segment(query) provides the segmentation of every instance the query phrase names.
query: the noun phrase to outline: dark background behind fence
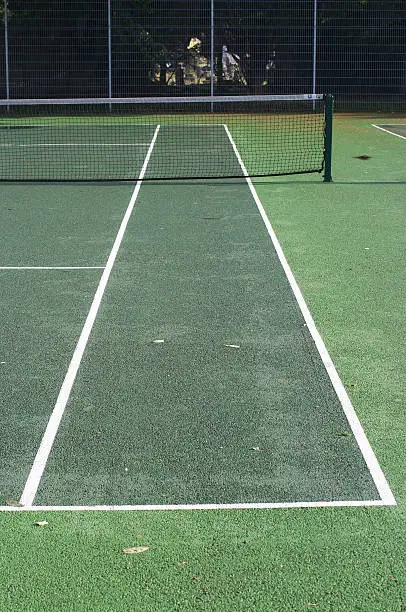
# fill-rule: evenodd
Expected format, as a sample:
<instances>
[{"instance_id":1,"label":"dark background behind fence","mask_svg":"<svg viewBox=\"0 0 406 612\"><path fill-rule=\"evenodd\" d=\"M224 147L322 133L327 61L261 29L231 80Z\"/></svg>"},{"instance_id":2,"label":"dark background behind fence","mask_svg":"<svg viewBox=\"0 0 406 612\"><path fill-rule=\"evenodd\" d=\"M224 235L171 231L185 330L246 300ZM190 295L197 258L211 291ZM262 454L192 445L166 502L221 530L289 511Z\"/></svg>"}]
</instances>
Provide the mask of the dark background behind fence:
<instances>
[{"instance_id":1,"label":"dark background behind fence","mask_svg":"<svg viewBox=\"0 0 406 612\"><path fill-rule=\"evenodd\" d=\"M338 109L359 109L406 110L406 4L404 0L214 0L214 29L210 0L33 0L0 0L2 24L0 35L0 97L5 98L48 98L194 95L239 94L333 92L336 96Z\"/></svg>"}]
</instances>

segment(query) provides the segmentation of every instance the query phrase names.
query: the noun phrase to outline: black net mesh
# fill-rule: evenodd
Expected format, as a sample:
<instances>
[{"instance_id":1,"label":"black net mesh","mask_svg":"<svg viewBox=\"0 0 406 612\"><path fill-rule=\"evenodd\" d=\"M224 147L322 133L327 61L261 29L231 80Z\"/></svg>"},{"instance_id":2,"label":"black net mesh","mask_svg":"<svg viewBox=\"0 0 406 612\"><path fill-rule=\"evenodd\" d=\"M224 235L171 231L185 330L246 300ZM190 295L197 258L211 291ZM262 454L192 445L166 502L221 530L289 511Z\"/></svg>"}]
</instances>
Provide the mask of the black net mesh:
<instances>
[{"instance_id":1,"label":"black net mesh","mask_svg":"<svg viewBox=\"0 0 406 612\"><path fill-rule=\"evenodd\" d=\"M141 169L148 157L147 179L242 177L245 171L251 176L278 175L322 171L324 162L324 132L325 122L323 98L311 99L307 96L213 97L202 96L198 98L143 98L115 100L92 99L71 101L61 100L46 104L41 100L3 102L0 106L0 180L133 180L139 177Z\"/></svg>"},{"instance_id":2,"label":"black net mesh","mask_svg":"<svg viewBox=\"0 0 406 612\"><path fill-rule=\"evenodd\" d=\"M406 111L406 5L404 0L89 0L29 0L0 0L0 96L3 100L95 98L146 97L163 100L173 97L262 96L331 92L336 96L336 110L389 112ZM244 114L246 127L245 134L251 134L257 143L267 141L256 136L266 116L276 117L276 110L251 105L244 109L230 106L219 111L227 115ZM196 115L220 114L213 101L205 108L195 106ZM282 117L303 116L302 110L292 107L277 110ZM273 136L271 145L286 148L286 137L277 139ZM26 115L45 115L39 102L36 110L22 111ZM169 114L168 102L163 112L149 107L148 115ZM84 113L73 106L67 115L68 119ZM4 106L1 114L7 113L10 120L17 111ZM259 156L261 148L250 143L248 159L256 149ZM175 115L191 115L190 111L176 111ZM12 131L3 129L3 138Z\"/></svg>"}]
</instances>

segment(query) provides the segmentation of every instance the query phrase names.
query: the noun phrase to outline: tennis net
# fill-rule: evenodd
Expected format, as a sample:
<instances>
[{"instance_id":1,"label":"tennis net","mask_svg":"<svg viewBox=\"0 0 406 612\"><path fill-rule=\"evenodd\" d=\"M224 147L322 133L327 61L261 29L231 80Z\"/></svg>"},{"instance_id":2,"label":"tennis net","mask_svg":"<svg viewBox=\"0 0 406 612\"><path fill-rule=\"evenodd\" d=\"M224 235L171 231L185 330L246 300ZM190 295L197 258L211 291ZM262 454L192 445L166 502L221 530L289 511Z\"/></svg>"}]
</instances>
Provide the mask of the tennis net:
<instances>
[{"instance_id":1,"label":"tennis net","mask_svg":"<svg viewBox=\"0 0 406 612\"><path fill-rule=\"evenodd\" d=\"M331 131L332 112L325 110L332 107L331 96L301 94L293 96L209 96L158 98L125 98L38 100L0 100L0 181L120 181L137 179L147 155L149 160L144 180L217 178L282 175L324 171L324 180L331 181L331 148L328 135Z\"/></svg>"}]
</instances>

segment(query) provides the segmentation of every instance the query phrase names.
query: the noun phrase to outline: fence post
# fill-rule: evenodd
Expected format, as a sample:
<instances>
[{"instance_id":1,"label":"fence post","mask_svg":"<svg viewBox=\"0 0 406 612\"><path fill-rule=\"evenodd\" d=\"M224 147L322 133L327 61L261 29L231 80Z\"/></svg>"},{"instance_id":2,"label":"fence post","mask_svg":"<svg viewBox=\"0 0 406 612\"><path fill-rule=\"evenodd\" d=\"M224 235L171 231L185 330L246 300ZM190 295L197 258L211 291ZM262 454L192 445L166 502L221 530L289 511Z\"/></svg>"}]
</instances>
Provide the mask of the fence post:
<instances>
[{"instance_id":1,"label":"fence post","mask_svg":"<svg viewBox=\"0 0 406 612\"><path fill-rule=\"evenodd\" d=\"M313 63L312 86L312 93L316 95L317 77L317 33L318 35L317 28L318 6L317 0L314 0L313 26ZM315 105L315 101L313 101L313 111L316 107Z\"/></svg>"},{"instance_id":2,"label":"fence post","mask_svg":"<svg viewBox=\"0 0 406 612\"><path fill-rule=\"evenodd\" d=\"M313 64L312 93L316 95L317 73L317 33L318 35L317 28L317 17L318 9L317 0L314 0L314 5L313 28Z\"/></svg>"},{"instance_id":3,"label":"fence post","mask_svg":"<svg viewBox=\"0 0 406 612\"><path fill-rule=\"evenodd\" d=\"M108 0L107 4L108 16L108 97L112 99L112 40L111 5L111 0ZM111 103L110 105L110 112L111 110Z\"/></svg>"},{"instance_id":4,"label":"fence post","mask_svg":"<svg viewBox=\"0 0 406 612\"><path fill-rule=\"evenodd\" d=\"M214 111L214 104L213 100L214 94L214 65L215 67L214 55L214 0L211 0L211 22L210 29L211 33L210 40L210 68L211 72L210 83L211 110L212 114Z\"/></svg>"},{"instance_id":5,"label":"fence post","mask_svg":"<svg viewBox=\"0 0 406 612\"><path fill-rule=\"evenodd\" d=\"M8 37L8 6L7 1L9 0L4 0L4 34L5 56L5 72L6 84L5 82L6 88L6 100L10 99L10 94L9 71L9 60ZM6 108L9 110L9 107Z\"/></svg>"},{"instance_id":6,"label":"fence post","mask_svg":"<svg viewBox=\"0 0 406 612\"><path fill-rule=\"evenodd\" d=\"M334 96L331 94L329 94L324 97L325 105L325 133L324 170L324 182L332 182L332 146L333 126Z\"/></svg>"}]
</instances>

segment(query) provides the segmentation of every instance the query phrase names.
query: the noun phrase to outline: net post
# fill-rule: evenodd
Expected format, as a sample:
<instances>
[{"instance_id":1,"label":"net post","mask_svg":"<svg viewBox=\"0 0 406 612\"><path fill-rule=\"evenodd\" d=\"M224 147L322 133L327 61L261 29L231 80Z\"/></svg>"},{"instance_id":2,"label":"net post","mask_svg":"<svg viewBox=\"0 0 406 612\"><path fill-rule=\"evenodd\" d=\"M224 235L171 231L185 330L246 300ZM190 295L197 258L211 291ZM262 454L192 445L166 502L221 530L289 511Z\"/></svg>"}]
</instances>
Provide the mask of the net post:
<instances>
[{"instance_id":1,"label":"net post","mask_svg":"<svg viewBox=\"0 0 406 612\"><path fill-rule=\"evenodd\" d=\"M334 97L331 93L324 96L325 108L325 132L324 169L324 182L332 182L332 147L333 125Z\"/></svg>"}]
</instances>

